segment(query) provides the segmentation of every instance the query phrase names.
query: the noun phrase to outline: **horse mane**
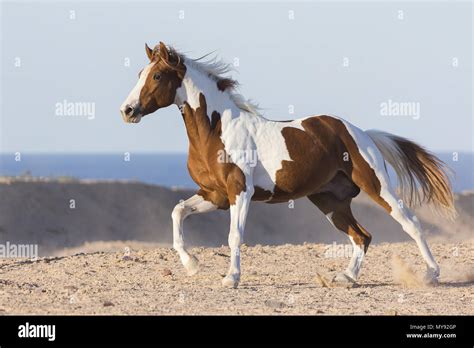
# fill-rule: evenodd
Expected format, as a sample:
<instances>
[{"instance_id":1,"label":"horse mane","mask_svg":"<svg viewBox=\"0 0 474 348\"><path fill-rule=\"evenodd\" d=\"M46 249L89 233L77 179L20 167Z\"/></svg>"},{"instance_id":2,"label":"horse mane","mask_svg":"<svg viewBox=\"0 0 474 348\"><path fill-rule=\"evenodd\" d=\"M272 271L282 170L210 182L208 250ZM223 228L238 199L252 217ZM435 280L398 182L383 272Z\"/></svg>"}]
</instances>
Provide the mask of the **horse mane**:
<instances>
[{"instance_id":1,"label":"horse mane","mask_svg":"<svg viewBox=\"0 0 474 348\"><path fill-rule=\"evenodd\" d=\"M216 57L217 56L209 57L215 52L212 52L198 58L194 59L188 57L184 54L179 52L173 47L167 47L171 55L175 55L179 61L188 63L192 67L205 74L210 78L215 81L219 90L228 92L231 99L236 105L240 109L255 115L261 116L260 109L256 103L247 99L237 91L239 85L238 81L231 78L226 75L235 70L231 65ZM156 51L159 47L154 47Z\"/></svg>"}]
</instances>

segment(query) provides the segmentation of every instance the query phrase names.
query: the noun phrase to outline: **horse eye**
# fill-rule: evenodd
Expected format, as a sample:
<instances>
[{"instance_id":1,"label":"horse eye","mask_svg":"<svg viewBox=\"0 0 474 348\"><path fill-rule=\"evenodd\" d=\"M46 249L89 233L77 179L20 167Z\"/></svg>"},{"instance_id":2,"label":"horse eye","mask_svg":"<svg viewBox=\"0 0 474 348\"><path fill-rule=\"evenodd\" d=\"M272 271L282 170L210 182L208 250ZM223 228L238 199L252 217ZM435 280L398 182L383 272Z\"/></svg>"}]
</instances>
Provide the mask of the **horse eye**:
<instances>
[{"instance_id":1,"label":"horse eye","mask_svg":"<svg viewBox=\"0 0 474 348\"><path fill-rule=\"evenodd\" d=\"M159 73L155 73L153 76L153 79L157 81L161 79L161 75Z\"/></svg>"}]
</instances>

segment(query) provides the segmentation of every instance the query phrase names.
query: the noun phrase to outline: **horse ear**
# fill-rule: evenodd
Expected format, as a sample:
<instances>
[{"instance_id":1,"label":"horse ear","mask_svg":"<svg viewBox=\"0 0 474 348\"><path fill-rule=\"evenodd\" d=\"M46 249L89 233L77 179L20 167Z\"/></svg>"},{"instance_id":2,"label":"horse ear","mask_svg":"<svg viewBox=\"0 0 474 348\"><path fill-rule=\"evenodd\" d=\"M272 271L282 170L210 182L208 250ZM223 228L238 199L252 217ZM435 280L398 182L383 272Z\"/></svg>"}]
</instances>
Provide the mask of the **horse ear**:
<instances>
[{"instance_id":1,"label":"horse ear","mask_svg":"<svg viewBox=\"0 0 474 348\"><path fill-rule=\"evenodd\" d=\"M145 44L146 53L150 61L152 60L153 54L153 50L151 48L150 49L146 43Z\"/></svg>"},{"instance_id":2,"label":"horse ear","mask_svg":"<svg viewBox=\"0 0 474 348\"><path fill-rule=\"evenodd\" d=\"M165 59L163 60L168 61L169 59L169 54L168 50L166 46L163 42L160 41L159 46L159 53L162 59Z\"/></svg>"}]
</instances>

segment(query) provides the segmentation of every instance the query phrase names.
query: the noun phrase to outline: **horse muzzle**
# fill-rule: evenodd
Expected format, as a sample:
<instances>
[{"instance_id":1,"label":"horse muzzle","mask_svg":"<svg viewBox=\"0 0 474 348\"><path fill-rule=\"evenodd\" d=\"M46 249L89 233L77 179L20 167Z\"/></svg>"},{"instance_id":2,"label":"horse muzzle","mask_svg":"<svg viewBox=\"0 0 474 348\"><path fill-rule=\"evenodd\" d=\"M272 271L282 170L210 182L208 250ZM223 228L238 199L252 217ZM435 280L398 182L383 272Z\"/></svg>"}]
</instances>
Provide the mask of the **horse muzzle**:
<instances>
[{"instance_id":1,"label":"horse muzzle","mask_svg":"<svg viewBox=\"0 0 474 348\"><path fill-rule=\"evenodd\" d=\"M123 106L122 105L121 111L120 109L122 116L123 120L127 123L137 123L141 121L142 115L139 104L133 105L127 104Z\"/></svg>"}]
</instances>

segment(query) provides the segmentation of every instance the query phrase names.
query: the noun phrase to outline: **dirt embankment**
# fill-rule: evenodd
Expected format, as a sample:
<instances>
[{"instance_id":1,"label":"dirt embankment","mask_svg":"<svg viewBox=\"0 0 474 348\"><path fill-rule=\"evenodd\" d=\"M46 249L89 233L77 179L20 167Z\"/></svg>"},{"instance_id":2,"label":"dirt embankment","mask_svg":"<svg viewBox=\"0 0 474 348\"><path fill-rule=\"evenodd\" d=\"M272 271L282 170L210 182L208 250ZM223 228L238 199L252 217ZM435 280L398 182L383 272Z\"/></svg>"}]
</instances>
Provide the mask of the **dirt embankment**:
<instances>
[{"instance_id":1,"label":"dirt embankment","mask_svg":"<svg viewBox=\"0 0 474 348\"><path fill-rule=\"evenodd\" d=\"M62 181L54 180L25 182L17 180L2 180L0 184L0 244L8 241L12 243L37 244L40 255L60 254L70 248L87 251L86 243L131 240L171 245L172 237L171 211L178 202L193 195L192 191L178 190L132 182ZM346 237L332 227L322 213L308 199L299 199L294 202L272 205L252 202L244 240L248 245L289 243L293 244L346 242ZM429 239L455 242L472 239L474 235L473 193L456 194L456 204L459 216L455 222L448 221L433 214L427 206L418 209L417 214ZM388 214L362 194L353 203L354 214L373 236L373 243L410 241L409 237ZM187 244L198 246L216 246L227 245L229 217L228 210L190 216L185 223L185 236Z\"/></svg>"}]
</instances>

